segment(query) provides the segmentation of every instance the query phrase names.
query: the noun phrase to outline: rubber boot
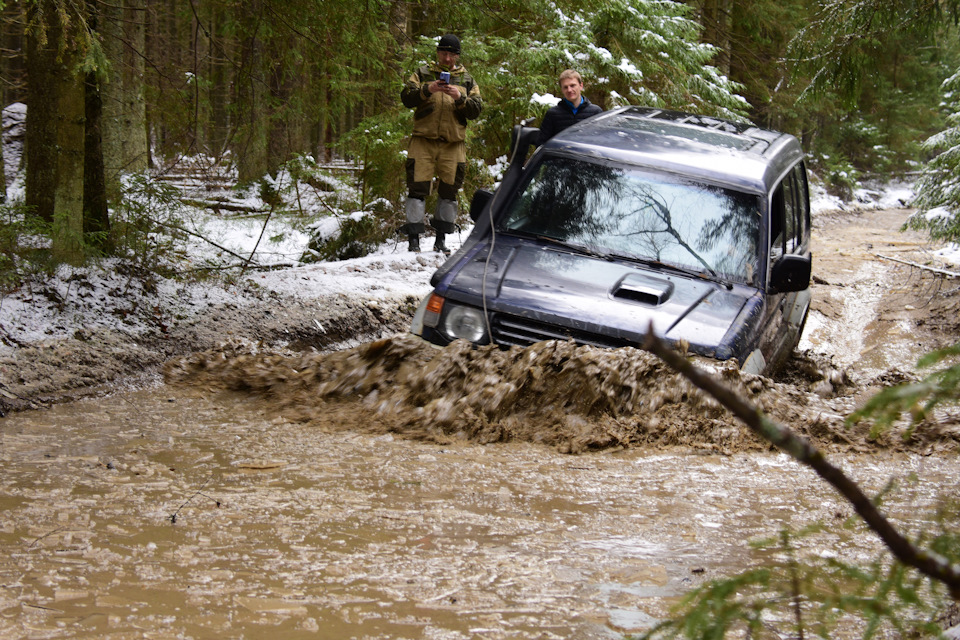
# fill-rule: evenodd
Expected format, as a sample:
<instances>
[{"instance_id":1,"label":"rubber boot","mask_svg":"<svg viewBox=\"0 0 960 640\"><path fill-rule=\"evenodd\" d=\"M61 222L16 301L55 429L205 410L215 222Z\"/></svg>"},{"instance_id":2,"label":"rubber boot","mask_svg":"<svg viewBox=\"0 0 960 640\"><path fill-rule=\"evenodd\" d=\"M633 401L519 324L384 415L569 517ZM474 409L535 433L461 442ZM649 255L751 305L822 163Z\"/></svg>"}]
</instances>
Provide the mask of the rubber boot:
<instances>
[{"instance_id":1,"label":"rubber boot","mask_svg":"<svg viewBox=\"0 0 960 640\"><path fill-rule=\"evenodd\" d=\"M434 246L434 250L449 256L451 252L445 245L445 234L455 231L455 224L458 211L457 202L454 200L439 198L437 202L435 214L431 224L436 230L436 241Z\"/></svg>"},{"instance_id":2,"label":"rubber boot","mask_svg":"<svg viewBox=\"0 0 960 640\"><path fill-rule=\"evenodd\" d=\"M451 250L445 245L445 233L437 231L436 238L433 249L435 251L449 256L451 254Z\"/></svg>"},{"instance_id":3,"label":"rubber boot","mask_svg":"<svg viewBox=\"0 0 960 640\"><path fill-rule=\"evenodd\" d=\"M408 237L408 250L412 252L418 253L421 251L419 241L419 234L409 234Z\"/></svg>"}]
</instances>

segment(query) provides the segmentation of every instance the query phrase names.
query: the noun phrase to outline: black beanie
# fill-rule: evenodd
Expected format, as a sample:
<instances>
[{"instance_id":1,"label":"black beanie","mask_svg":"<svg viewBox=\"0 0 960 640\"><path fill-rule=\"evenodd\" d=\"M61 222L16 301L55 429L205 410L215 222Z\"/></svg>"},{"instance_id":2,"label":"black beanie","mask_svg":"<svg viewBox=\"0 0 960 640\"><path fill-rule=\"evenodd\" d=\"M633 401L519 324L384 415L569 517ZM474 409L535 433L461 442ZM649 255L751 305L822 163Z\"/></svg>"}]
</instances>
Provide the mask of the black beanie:
<instances>
[{"instance_id":1,"label":"black beanie","mask_svg":"<svg viewBox=\"0 0 960 640\"><path fill-rule=\"evenodd\" d=\"M461 51L460 41L457 36L450 34L446 34L440 38L437 48L438 51L447 51L459 55Z\"/></svg>"}]
</instances>

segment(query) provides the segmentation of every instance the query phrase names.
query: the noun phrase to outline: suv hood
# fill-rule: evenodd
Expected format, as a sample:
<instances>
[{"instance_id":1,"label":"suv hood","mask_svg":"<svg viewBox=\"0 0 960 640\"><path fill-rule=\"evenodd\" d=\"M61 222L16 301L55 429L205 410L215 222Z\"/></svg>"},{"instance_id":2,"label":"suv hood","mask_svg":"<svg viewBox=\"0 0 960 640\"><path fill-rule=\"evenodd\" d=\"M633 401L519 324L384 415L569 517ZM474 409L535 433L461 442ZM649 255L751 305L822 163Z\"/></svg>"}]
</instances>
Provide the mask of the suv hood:
<instances>
[{"instance_id":1,"label":"suv hood","mask_svg":"<svg viewBox=\"0 0 960 640\"><path fill-rule=\"evenodd\" d=\"M487 310L496 313L513 315L521 322L545 323L567 334L593 334L604 337L611 343L640 343L651 321L656 334L670 341L686 340L693 352L709 356L729 357L735 353L716 354L729 330L756 289L742 286L730 289L719 283L640 265L594 257L553 245L543 245L531 240L508 236L499 238L488 262L489 244L483 243L472 251L438 283L437 292L455 301L481 306L481 287L485 281Z\"/></svg>"}]
</instances>

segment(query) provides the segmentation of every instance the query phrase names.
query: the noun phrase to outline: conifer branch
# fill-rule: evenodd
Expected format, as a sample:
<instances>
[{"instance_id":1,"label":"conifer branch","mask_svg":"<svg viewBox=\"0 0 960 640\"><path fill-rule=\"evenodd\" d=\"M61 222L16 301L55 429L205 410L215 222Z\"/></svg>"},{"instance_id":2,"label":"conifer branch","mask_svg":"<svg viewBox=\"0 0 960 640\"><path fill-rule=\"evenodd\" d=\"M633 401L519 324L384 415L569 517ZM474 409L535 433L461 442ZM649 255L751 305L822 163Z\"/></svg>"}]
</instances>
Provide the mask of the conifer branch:
<instances>
[{"instance_id":1,"label":"conifer branch","mask_svg":"<svg viewBox=\"0 0 960 640\"><path fill-rule=\"evenodd\" d=\"M947 586L955 600L960 600L960 567L951 564L944 558L930 551L918 549L895 528L857 484L840 469L832 464L809 441L765 416L760 409L673 350L655 336L651 325L643 347L656 355L698 387L712 396L753 431L814 471L838 491L853 507L857 513L877 535L898 561Z\"/></svg>"}]
</instances>

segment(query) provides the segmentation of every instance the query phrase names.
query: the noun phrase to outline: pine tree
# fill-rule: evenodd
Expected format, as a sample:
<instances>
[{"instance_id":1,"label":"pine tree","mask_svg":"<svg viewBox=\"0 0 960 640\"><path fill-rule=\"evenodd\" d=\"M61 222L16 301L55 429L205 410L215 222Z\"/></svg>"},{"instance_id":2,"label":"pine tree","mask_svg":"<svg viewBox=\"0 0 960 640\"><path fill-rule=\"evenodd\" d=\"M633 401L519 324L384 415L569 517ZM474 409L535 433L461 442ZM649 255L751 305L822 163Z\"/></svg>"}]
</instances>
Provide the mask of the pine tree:
<instances>
[{"instance_id":1,"label":"pine tree","mask_svg":"<svg viewBox=\"0 0 960 640\"><path fill-rule=\"evenodd\" d=\"M925 167L917 186L917 197L914 203L918 210L908 221L909 226L916 229L926 229L933 238L960 242L960 174L960 68L956 73L943 83L944 101L949 111L946 129L928 138L924 143L924 148L938 153Z\"/></svg>"}]
</instances>

